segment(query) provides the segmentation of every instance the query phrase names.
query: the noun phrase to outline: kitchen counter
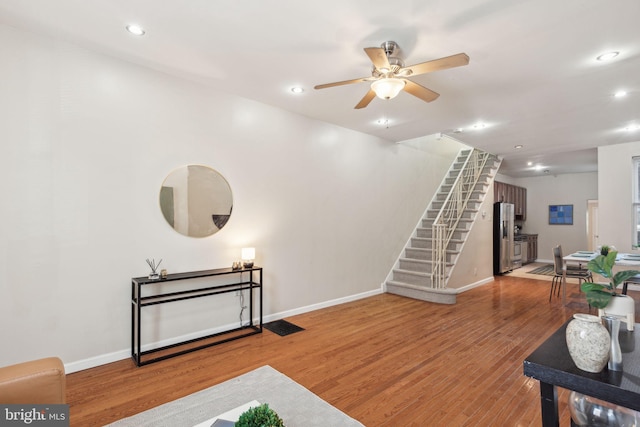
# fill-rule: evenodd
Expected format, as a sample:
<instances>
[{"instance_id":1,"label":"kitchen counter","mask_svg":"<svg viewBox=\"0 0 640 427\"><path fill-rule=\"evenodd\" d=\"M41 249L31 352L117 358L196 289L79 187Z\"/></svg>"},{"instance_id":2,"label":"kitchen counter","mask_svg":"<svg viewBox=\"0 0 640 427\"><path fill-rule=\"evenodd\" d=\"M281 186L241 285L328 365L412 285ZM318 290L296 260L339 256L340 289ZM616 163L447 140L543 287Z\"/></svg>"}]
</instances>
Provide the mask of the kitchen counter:
<instances>
[{"instance_id":1,"label":"kitchen counter","mask_svg":"<svg viewBox=\"0 0 640 427\"><path fill-rule=\"evenodd\" d=\"M526 244L526 248L521 249L524 256L522 260L523 265L529 263L535 262L538 256L537 244L538 234L520 233L514 236L514 240L520 242L524 245Z\"/></svg>"},{"instance_id":2,"label":"kitchen counter","mask_svg":"<svg viewBox=\"0 0 640 427\"><path fill-rule=\"evenodd\" d=\"M524 240L528 240L529 236L537 236L537 234L530 234L524 233L520 233L518 234L514 234L514 240L522 241Z\"/></svg>"}]
</instances>

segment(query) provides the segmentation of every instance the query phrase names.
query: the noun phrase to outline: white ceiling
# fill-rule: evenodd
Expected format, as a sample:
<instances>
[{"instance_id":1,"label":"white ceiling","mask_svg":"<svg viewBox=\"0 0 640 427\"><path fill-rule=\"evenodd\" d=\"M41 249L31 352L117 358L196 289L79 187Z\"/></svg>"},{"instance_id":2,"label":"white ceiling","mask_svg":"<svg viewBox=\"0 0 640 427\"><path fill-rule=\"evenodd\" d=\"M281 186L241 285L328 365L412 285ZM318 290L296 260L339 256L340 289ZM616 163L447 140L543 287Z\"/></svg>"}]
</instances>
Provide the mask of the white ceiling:
<instances>
[{"instance_id":1,"label":"white ceiling","mask_svg":"<svg viewBox=\"0 0 640 427\"><path fill-rule=\"evenodd\" d=\"M54 37L205 84L290 111L396 142L441 132L470 145L505 157L501 173L516 177L544 174L525 165L530 160L551 174L596 171L596 147L640 140L640 132L623 131L624 126L640 123L640 0L397 0L393 2L377 0L327 0L320 2L293 0L166 0L0 0L0 23ZM428 104L404 92L388 102L375 98L365 110L353 108L368 90L367 82L314 91L314 85L369 76L372 66L362 48L377 47L387 39L397 42L407 65L464 52L470 56L470 65L413 77L415 81L441 94L437 100ZM136 22L148 32L141 38L125 32L125 25ZM595 56L614 49L621 54L609 63L597 62ZM290 87L297 85L306 88L302 95L291 94ZM615 100L613 93L623 88L629 96ZM481 120L488 126L476 131L470 127ZM386 127L376 123L382 118L389 121Z\"/></svg>"}]
</instances>

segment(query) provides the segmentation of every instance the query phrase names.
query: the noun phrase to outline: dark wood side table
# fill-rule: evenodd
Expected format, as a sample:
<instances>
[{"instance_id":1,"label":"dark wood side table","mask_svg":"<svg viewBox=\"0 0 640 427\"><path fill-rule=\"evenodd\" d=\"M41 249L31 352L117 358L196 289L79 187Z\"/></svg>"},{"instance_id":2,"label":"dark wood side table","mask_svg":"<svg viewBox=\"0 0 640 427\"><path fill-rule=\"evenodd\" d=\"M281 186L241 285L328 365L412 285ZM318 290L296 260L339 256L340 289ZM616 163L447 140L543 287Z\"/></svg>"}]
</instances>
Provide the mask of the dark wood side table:
<instances>
[{"instance_id":1,"label":"dark wood side table","mask_svg":"<svg viewBox=\"0 0 640 427\"><path fill-rule=\"evenodd\" d=\"M556 386L571 390L635 410L640 412L640 335L639 328L640 324L636 324L634 331L629 331L623 326L619 336L620 344L623 355L623 372L609 371L607 367L601 372L596 374L583 371L576 367L568 352L565 335L568 321L552 335L530 355L524 361L524 374L540 381L540 389L543 427L559 427L557 393Z\"/></svg>"}]
</instances>

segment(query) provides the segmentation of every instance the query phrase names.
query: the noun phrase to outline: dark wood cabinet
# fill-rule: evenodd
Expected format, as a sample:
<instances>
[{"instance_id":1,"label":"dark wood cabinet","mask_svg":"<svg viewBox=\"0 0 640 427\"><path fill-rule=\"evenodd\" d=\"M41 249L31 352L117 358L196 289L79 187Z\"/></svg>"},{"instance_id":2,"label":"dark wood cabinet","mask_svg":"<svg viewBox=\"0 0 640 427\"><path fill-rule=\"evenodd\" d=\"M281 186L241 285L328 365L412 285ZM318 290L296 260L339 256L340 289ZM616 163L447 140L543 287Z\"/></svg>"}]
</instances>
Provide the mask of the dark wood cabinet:
<instances>
[{"instance_id":1,"label":"dark wood cabinet","mask_svg":"<svg viewBox=\"0 0 640 427\"><path fill-rule=\"evenodd\" d=\"M527 249L528 247L527 254L528 259L527 262L530 263L535 262L537 258L538 248L537 244L538 236L537 234L533 235L527 235Z\"/></svg>"},{"instance_id":2,"label":"dark wood cabinet","mask_svg":"<svg viewBox=\"0 0 640 427\"><path fill-rule=\"evenodd\" d=\"M526 220L527 196L527 192L526 188L513 185L496 181L494 183L494 202L502 202L514 204L515 220Z\"/></svg>"},{"instance_id":3,"label":"dark wood cabinet","mask_svg":"<svg viewBox=\"0 0 640 427\"><path fill-rule=\"evenodd\" d=\"M522 234L517 236L516 235L516 240L520 241L522 246L523 246L522 251L523 256L522 260L522 264L526 264L536 262L538 250L537 246L538 234Z\"/></svg>"}]
</instances>

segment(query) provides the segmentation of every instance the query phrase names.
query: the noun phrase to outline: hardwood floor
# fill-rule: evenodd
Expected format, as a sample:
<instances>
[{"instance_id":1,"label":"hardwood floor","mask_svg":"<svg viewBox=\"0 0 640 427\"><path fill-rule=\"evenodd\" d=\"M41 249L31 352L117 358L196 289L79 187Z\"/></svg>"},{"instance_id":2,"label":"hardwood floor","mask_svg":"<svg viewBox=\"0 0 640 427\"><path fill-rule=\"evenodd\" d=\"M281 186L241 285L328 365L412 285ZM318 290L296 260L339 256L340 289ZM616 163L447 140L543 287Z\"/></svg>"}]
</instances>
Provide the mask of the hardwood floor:
<instances>
[{"instance_id":1,"label":"hardwood floor","mask_svg":"<svg viewBox=\"0 0 640 427\"><path fill-rule=\"evenodd\" d=\"M548 302L549 281L512 277L497 277L494 282L459 295L456 305L438 305L385 294L288 318L292 322L307 330L281 337L266 330L261 334L138 368L129 359L71 374L67 378L67 400L70 405L71 426L100 426L201 390L264 365L269 365L301 384L331 404L370 427L427 426L537 426L541 424L538 382L522 375L522 363L525 357L576 312L588 312L588 307L574 283L568 285L569 305L562 307L558 298ZM566 390L558 390L562 425L569 425ZM639 302L640 293L629 292Z\"/></svg>"}]
</instances>

